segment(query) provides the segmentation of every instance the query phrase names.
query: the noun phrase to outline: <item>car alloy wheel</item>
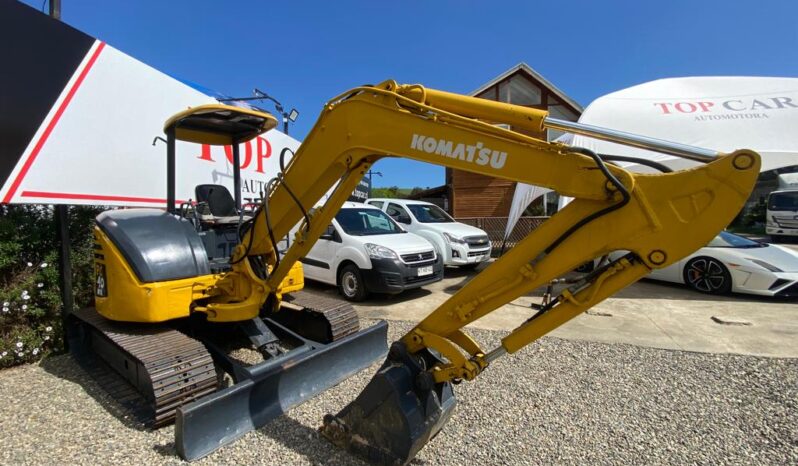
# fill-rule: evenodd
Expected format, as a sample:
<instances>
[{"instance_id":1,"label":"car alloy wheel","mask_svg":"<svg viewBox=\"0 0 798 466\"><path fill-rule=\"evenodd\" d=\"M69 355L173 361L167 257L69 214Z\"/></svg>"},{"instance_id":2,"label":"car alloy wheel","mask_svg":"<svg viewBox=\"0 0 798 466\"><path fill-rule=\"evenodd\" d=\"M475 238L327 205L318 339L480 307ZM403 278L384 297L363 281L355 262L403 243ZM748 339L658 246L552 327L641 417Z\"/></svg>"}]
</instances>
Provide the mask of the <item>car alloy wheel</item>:
<instances>
[{"instance_id":1,"label":"car alloy wheel","mask_svg":"<svg viewBox=\"0 0 798 466\"><path fill-rule=\"evenodd\" d=\"M698 257L689 261L685 268L684 273L685 282L694 289L703 293L716 294L723 294L729 292L731 288L731 277L726 267L719 260L709 257Z\"/></svg>"}]
</instances>

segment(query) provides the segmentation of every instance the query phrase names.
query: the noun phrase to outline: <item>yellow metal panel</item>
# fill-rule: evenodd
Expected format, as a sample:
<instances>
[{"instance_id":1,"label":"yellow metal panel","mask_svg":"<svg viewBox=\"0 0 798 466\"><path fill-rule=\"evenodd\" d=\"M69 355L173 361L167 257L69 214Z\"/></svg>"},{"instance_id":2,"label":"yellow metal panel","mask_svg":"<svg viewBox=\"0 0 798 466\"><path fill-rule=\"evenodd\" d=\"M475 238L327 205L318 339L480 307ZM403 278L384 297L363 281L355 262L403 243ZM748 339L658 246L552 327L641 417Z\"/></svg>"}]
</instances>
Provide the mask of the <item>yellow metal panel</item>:
<instances>
[{"instance_id":1,"label":"yellow metal panel","mask_svg":"<svg viewBox=\"0 0 798 466\"><path fill-rule=\"evenodd\" d=\"M169 281L149 283L141 283L120 252L100 229L95 227L94 231L95 239L101 248L101 255L95 257L95 270L105 269L105 282L107 289L106 297L94 295L97 311L106 318L117 321L150 323L167 321L189 316L193 302L204 296L204 292L210 288L219 277L212 275L208 275Z\"/></svg>"}]
</instances>

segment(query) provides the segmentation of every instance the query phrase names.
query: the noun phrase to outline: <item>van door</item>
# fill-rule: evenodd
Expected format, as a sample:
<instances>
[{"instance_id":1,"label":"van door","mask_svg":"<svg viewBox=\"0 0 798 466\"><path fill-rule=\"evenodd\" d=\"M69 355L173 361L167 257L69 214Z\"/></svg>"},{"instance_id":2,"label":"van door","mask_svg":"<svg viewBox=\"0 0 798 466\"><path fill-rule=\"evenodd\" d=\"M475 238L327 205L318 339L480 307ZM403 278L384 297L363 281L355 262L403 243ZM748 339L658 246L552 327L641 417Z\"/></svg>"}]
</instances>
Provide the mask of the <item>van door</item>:
<instances>
[{"instance_id":1,"label":"van door","mask_svg":"<svg viewBox=\"0 0 798 466\"><path fill-rule=\"evenodd\" d=\"M335 254L342 242L341 235L333 224L330 224L305 257L301 260L305 274L308 278L330 284L336 284L335 269Z\"/></svg>"}]
</instances>

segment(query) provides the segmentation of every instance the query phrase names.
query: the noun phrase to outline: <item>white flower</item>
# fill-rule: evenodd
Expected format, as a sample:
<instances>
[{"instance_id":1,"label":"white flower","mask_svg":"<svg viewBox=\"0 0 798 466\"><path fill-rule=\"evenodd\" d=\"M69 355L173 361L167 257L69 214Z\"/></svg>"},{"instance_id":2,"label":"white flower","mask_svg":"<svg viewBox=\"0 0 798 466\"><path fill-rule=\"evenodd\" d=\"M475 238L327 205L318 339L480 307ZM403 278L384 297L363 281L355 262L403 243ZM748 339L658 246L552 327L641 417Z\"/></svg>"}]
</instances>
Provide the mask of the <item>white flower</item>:
<instances>
[{"instance_id":1,"label":"white flower","mask_svg":"<svg viewBox=\"0 0 798 466\"><path fill-rule=\"evenodd\" d=\"M40 288L44 287L44 283L39 283L38 282L37 287Z\"/></svg>"},{"instance_id":2,"label":"white flower","mask_svg":"<svg viewBox=\"0 0 798 466\"><path fill-rule=\"evenodd\" d=\"M52 331L52 327L51 326L47 326L45 329L45 331L49 332Z\"/></svg>"},{"instance_id":3,"label":"white flower","mask_svg":"<svg viewBox=\"0 0 798 466\"><path fill-rule=\"evenodd\" d=\"M34 265L30 262L28 262L27 265L28 267L32 267Z\"/></svg>"},{"instance_id":4,"label":"white flower","mask_svg":"<svg viewBox=\"0 0 798 466\"><path fill-rule=\"evenodd\" d=\"M21 349L23 347L23 343L20 341L19 340L16 344L16 347Z\"/></svg>"},{"instance_id":5,"label":"white flower","mask_svg":"<svg viewBox=\"0 0 798 466\"><path fill-rule=\"evenodd\" d=\"M39 349L38 348L34 348L32 351L33 356L34 355L37 355L39 351Z\"/></svg>"},{"instance_id":6,"label":"white flower","mask_svg":"<svg viewBox=\"0 0 798 466\"><path fill-rule=\"evenodd\" d=\"M0 355L0 358L2 358L6 356L7 356L8 352L7 351L3 351Z\"/></svg>"},{"instance_id":7,"label":"white flower","mask_svg":"<svg viewBox=\"0 0 798 466\"><path fill-rule=\"evenodd\" d=\"M43 268L44 268L48 267L48 263L44 262L43 262L40 267Z\"/></svg>"},{"instance_id":8,"label":"white flower","mask_svg":"<svg viewBox=\"0 0 798 466\"><path fill-rule=\"evenodd\" d=\"M8 307L10 303L7 301L6 300L3 304L4 307Z\"/></svg>"},{"instance_id":9,"label":"white flower","mask_svg":"<svg viewBox=\"0 0 798 466\"><path fill-rule=\"evenodd\" d=\"M30 296L26 294L27 295L23 295L22 298L24 300L29 300L30 298Z\"/></svg>"},{"instance_id":10,"label":"white flower","mask_svg":"<svg viewBox=\"0 0 798 466\"><path fill-rule=\"evenodd\" d=\"M28 306L27 305L23 305L22 308L22 310L27 310Z\"/></svg>"},{"instance_id":11,"label":"white flower","mask_svg":"<svg viewBox=\"0 0 798 466\"><path fill-rule=\"evenodd\" d=\"M17 355L19 357L23 357L25 353L23 352L18 352Z\"/></svg>"},{"instance_id":12,"label":"white flower","mask_svg":"<svg viewBox=\"0 0 798 466\"><path fill-rule=\"evenodd\" d=\"M9 312L9 308L7 307L3 307L2 310L4 313L8 313Z\"/></svg>"},{"instance_id":13,"label":"white flower","mask_svg":"<svg viewBox=\"0 0 798 466\"><path fill-rule=\"evenodd\" d=\"M50 339L49 335L45 335L47 336L44 336L44 341L48 341Z\"/></svg>"}]
</instances>

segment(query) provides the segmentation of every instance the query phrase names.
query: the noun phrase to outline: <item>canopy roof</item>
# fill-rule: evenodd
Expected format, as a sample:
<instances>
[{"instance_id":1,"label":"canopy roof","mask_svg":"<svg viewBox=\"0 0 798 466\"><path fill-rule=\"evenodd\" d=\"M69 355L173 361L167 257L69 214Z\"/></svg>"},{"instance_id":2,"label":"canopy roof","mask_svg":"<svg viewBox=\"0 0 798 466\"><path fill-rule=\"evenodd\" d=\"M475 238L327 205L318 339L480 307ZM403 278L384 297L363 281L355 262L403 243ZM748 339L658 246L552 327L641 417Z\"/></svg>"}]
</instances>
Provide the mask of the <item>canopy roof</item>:
<instances>
[{"instance_id":1,"label":"canopy roof","mask_svg":"<svg viewBox=\"0 0 798 466\"><path fill-rule=\"evenodd\" d=\"M229 145L235 143L243 143L277 126L277 119L270 114L250 109L221 104L209 104L190 108L175 115L168 119L164 125L164 132L174 126L176 140L215 145Z\"/></svg>"}]
</instances>

